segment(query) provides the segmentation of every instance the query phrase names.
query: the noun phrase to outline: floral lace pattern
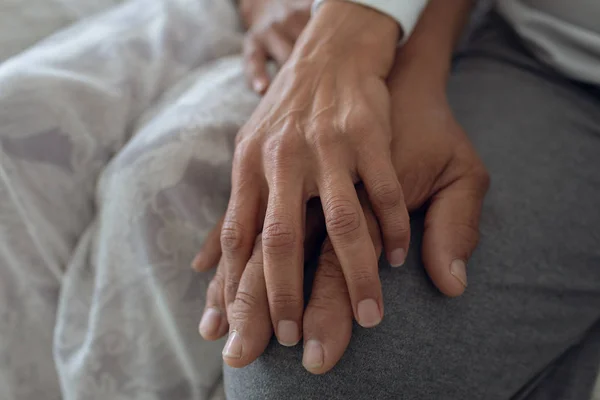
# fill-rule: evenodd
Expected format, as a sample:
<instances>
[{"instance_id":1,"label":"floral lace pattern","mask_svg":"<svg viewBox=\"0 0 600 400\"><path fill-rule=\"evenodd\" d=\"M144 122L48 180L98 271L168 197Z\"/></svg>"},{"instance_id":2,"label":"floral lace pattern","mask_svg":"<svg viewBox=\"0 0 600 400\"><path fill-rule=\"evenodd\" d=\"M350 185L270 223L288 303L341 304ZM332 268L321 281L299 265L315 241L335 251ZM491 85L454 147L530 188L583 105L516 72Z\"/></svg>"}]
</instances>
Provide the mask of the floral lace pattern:
<instances>
[{"instance_id":1,"label":"floral lace pattern","mask_svg":"<svg viewBox=\"0 0 600 400\"><path fill-rule=\"evenodd\" d=\"M226 208L234 137L259 100L245 85L239 55L242 37L233 3L210 0L134 0L90 20L86 20L54 36L29 51L0 66L0 334L0 399L207 399L219 392L221 381L221 343L204 342L196 332L210 275L194 274L188 266L208 230Z\"/></svg>"}]
</instances>

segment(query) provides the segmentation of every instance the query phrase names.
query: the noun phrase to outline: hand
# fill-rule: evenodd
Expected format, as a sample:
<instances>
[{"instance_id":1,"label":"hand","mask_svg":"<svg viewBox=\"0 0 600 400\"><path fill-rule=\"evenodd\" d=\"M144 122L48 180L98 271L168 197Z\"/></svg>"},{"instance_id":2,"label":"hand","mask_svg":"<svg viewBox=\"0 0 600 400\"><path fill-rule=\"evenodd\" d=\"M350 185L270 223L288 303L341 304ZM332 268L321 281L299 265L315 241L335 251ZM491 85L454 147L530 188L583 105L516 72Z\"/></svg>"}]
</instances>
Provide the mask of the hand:
<instances>
[{"instance_id":1,"label":"hand","mask_svg":"<svg viewBox=\"0 0 600 400\"><path fill-rule=\"evenodd\" d=\"M270 83L270 79L267 69L267 62L268 58L274 59L281 67L290 56L295 43L310 19L312 0L241 0L240 7L242 17L248 29L245 37L244 46L245 70L248 83L253 90L262 95L266 91Z\"/></svg>"},{"instance_id":2,"label":"hand","mask_svg":"<svg viewBox=\"0 0 600 400\"><path fill-rule=\"evenodd\" d=\"M430 88L427 82L411 71L397 71L402 68L398 63L393 78L389 83L392 93L394 139L392 143L392 155L399 180L404 183L406 201L410 210L418 209L429 200L422 250L424 265L432 281L441 292L449 296L457 296L464 292L467 282L465 265L477 244L479 218L482 204L489 182L488 174L462 129L453 116L442 89ZM325 373L339 361L349 342L351 331L352 313L340 263L332 249L331 242L327 241L320 258L311 296L303 321L304 353L303 363L311 373ZM224 357L229 365L241 367L248 364L261 354L271 336L267 328L265 336L254 336L261 325L252 326L249 322L257 320L256 314L268 314L265 303L249 307L242 301L236 301L232 310L232 329L244 332L243 354L240 358ZM363 196L361 200L374 245L378 255L381 250L381 241L374 216ZM258 282L259 276L244 274L243 280L257 279L253 284L245 287L245 297L254 298L264 297L265 286ZM204 257L199 258L208 261L198 265L204 270L212 263ZM202 330L204 338L216 338ZM209 292L208 303L213 304L211 297L215 292ZM219 332L218 338L225 334L224 330ZM211 254L206 249L202 254ZM221 287L218 296L223 296Z\"/></svg>"},{"instance_id":3,"label":"hand","mask_svg":"<svg viewBox=\"0 0 600 400\"><path fill-rule=\"evenodd\" d=\"M251 118L239 133L233 163L231 196L221 232L225 278L225 301L228 305L234 301L243 271L251 255L256 236L261 232L266 284L271 318L278 340L285 345L294 345L300 340L303 309L303 249L305 204L308 199L319 196L323 205L328 234L344 271L355 318L364 327L376 326L382 318L383 306L377 267L377 257L354 186L361 179L381 225L389 260L395 265L402 265L409 242L409 220L401 189L390 158L390 139L389 93L384 80L391 67L398 31L397 23L383 14L352 3L332 1L323 5L318 15L325 16L311 21L295 55L278 74L271 88Z\"/></svg>"},{"instance_id":4,"label":"hand","mask_svg":"<svg viewBox=\"0 0 600 400\"><path fill-rule=\"evenodd\" d=\"M466 264L477 244L479 237L479 219L484 198L489 186L490 179L487 170L476 153L466 134L455 118L446 98L445 84L435 84L421 68L406 67L402 62L396 62L389 84L393 107L392 122L394 133L392 145L392 157L395 170L404 189L406 207L412 212L428 202L422 248L423 263L432 281L442 293L452 297L462 295L467 285Z\"/></svg>"},{"instance_id":5,"label":"hand","mask_svg":"<svg viewBox=\"0 0 600 400\"><path fill-rule=\"evenodd\" d=\"M313 283L310 299L304 314L305 355L303 361L306 368L313 373L323 373L332 368L342 356L350 340L353 320L352 308L343 272L330 240L323 241L325 231L322 210L318 201L311 201L312 205L307 209L307 239L305 253L307 258L316 256L321 248L317 269ZM230 331L229 340L223 351L224 362L233 367L242 367L248 365L263 353L273 334L267 301L267 296L264 278L261 239L260 235L255 244L252 255L243 274L235 301L226 309L224 302L224 273L223 264L219 262L216 274L209 286L205 310L198 329L206 340L217 340ZM193 266L199 271L206 271L218 262L220 257L220 247L218 243L218 225L203 246L202 256L197 259ZM376 218L370 207L364 190L359 188L359 196L368 226L377 254L381 253L381 238Z\"/></svg>"}]
</instances>

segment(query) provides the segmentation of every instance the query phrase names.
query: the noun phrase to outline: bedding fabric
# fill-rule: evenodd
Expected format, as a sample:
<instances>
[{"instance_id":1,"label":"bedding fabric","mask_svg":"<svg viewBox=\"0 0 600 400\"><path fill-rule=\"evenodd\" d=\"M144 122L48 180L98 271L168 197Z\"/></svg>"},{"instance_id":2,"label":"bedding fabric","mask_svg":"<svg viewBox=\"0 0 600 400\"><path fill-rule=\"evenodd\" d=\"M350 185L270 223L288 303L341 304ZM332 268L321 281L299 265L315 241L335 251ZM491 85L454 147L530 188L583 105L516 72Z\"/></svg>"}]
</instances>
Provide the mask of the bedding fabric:
<instances>
[{"instance_id":1,"label":"bedding fabric","mask_svg":"<svg viewBox=\"0 0 600 400\"><path fill-rule=\"evenodd\" d=\"M0 62L25 50L35 43L60 29L80 20L120 3L123 0L0 0Z\"/></svg>"},{"instance_id":2,"label":"bedding fabric","mask_svg":"<svg viewBox=\"0 0 600 400\"><path fill-rule=\"evenodd\" d=\"M233 136L259 99L246 88L238 55L242 38L232 3L212 0L133 0L97 17L79 23L0 65L0 332L0 399L207 399L218 393L222 372L220 343L203 342L197 331L209 275L195 275L188 266L207 231L224 210L228 195Z\"/></svg>"},{"instance_id":3,"label":"bedding fabric","mask_svg":"<svg viewBox=\"0 0 600 400\"><path fill-rule=\"evenodd\" d=\"M260 99L245 86L240 53L242 36L232 2L209 0L131 0L104 13L81 21L0 65L0 399L98 399L223 399L221 353L223 342L203 342L196 331L210 274L194 274L188 264L227 204L234 137ZM231 393L246 400L250 394L240 383ZM30 37L30 43L39 39L41 33ZM25 46L23 41L12 52Z\"/></svg>"}]
</instances>

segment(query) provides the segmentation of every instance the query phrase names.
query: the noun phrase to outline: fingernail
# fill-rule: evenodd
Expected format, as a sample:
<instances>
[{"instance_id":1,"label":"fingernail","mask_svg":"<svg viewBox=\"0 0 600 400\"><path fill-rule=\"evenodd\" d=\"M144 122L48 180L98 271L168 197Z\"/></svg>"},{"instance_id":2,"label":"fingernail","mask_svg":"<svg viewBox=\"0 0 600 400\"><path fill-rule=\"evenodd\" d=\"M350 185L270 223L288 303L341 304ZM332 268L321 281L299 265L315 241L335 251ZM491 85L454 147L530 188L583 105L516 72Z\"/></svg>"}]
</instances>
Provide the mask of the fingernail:
<instances>
[{"instance_id":1,"label":"fingernail","mask_svg":"<svg viewBox=\"0 0 600 400\"><path fill-rule=\"evenodd\" d=\"M404 249L400 248L394 250L390 252L388 259L389 262L392 267L399 267L403 265L405 261L406 257L406 253Z\"/></svg>"},{"instance_id":2,"label":"fingernail","mask_svg":"<svg viewBox=\"0 0 600 400\"><path fill-rule=\"evenodd\" d=\"M263 79L258 78L253 81L253 87L254 91L258 93L262 93L266 88L267 84L264 79Z\"/></svg>"},{"instance_id":3,"label":"fingernail","mask_svg":"<svg viewBox=\"0 0 600 400\"><path fill-rule=\"evenodd\" d=\"M359 302L357 312L358 310L358 321L361 326L367 328L372 327L378 325L381 321L381 316L378 305L376 301L372 299L366 299Z\"/></svg>"},{"instance_id":4,"label":"fingernail","mask_svg":"<svg viewBox=\"0 0 600 400\"><path fill-rule=\"evenodd\" d=\"M280 344L284 346L290 347L295 345L299 342L298 326L296 322L288 320L283 320L278 322L277 329L277 338Z\"/></svg>"},{"instance_id":5,"label":"fingernail","mask_svg":"<svg viewBox=\"0 0 600 400\"><path fill-rule=\"evenodd\" d=\"M451 263L450 268L450 272L465 288L467 287L467 283L466 266L465 262L461 260L455 260Z\"/></svg>"},{"instance_id":6,"label":"fingernail","mask_svg":"<svg viewBox=\"0 0 600 400\"><path fill-rule=\"evenodd\" d=\"M221 323L222 314L217 308L209 307L204 313L201 319L199 326L199 332L203 337L212 336L216 334Z\"/></svg>"},{"instance_id":7,"label":"fingernail","mask_svg":"<svg viewBox=\"0 0 600 400\"><path fill-rule=\"evenodd\" d=\"M242 356L242 343L240 335L236 331L232 331L229 335L227 342L224 348L222 353L223 357L229 358L240 359Z\"/></svg>"},{"instance_id":8,"label":"fingernail","mask_svg":"<svg viewBox=\"0 0 600 400\"><path fill-rule=\"evenodd\" d=\"M308 370L315 370L319 369L323 366L324 360L324 353L323 348L320 342L316 340L311 339L306 342L304 349L303 358L302 362L304 367Z\"/></svg>"},{"instance_id":9,"label":"fingernail","mask_svg":"<svg viewBox=\"0 0 600 400\"><path fill-rule=\"evenodd\" d=\"M201 258L200 254L199 254L195 256L195 257L191 263L191 267L196 270L199 270L199 263L201 259Z\"/></svg>"}]
</instances>

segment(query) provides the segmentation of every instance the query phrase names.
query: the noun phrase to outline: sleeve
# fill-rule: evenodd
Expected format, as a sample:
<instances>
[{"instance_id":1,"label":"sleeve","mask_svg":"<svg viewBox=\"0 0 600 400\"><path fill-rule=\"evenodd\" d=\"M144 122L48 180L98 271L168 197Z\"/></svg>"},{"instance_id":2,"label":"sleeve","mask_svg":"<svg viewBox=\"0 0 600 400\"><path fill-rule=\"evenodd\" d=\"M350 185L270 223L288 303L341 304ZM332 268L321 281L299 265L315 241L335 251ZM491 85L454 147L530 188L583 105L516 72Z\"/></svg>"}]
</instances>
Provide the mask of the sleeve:
<instances>
[{"instance_id":1,"label":"sleeve","mask_svg":"<svg viewBox=\"0 0 600 400\"><path fill-rule=\"evenodd\" d=\"M422 11L430 0L346 0L369 7L390 16L396 20L400 26L403 34L400 44L405 44L417 23ZM318 7L326 0L315 0L313 4L313 14L317 11Z\"/></svg>"}]
</instances>

